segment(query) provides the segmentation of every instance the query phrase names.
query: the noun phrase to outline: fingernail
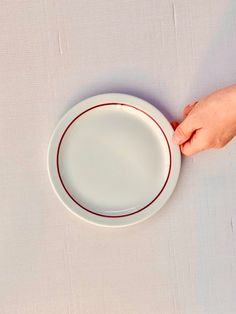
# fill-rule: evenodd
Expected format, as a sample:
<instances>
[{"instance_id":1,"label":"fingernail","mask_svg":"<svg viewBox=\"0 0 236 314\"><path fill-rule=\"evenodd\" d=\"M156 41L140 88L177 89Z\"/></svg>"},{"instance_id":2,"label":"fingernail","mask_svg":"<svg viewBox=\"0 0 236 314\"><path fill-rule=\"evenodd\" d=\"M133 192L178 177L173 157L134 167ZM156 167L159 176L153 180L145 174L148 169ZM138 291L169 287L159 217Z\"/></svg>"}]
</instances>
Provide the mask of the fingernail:
<instances>
[{"instance_id":1,"label":"fingernail","mask_svg":"<svg viewBox=\"0 0 236 314\"><path fill-rule=\"evenodd\" d=\"M182 139L180 138L182 137L178 136L178 134L174 133L173 137L172 138L173 142L178 145L180 144Z\"/></svg>"},{"instance_id":2,"label":"fingernail","mask_svg":"<svg viewBox=\"0 0 236 314\"><path fill-rule=\"evenodd\" d=\"M172 127L174 130L178 127L179 123L176 121L172 121L171 123Z\"/></svg>"}]
</instances>

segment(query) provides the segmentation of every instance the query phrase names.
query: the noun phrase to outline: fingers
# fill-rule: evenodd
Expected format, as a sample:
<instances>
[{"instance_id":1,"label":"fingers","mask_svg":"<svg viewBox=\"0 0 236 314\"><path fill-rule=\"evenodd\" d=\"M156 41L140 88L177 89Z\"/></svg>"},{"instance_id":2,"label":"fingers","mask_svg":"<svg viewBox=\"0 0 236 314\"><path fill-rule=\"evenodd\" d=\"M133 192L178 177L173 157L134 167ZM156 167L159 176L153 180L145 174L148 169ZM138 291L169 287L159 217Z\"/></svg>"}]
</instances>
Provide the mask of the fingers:
<instances>
[{"instance_id":1,"label":"fingers","mask_svg":"<svg viewBox=\"0 0 236 314\"><path fill-rule=\"evenodd\" d=\"M173 139L172 137L174 143L180 145L184 143L188 140L189 140L192 135L198 128L196 123L196 119L190 116L188 116L175 130L173 137Z\"/></svg>"},{"instance_id":2,"label":"fingers","mask_svg":"<svg viewBox=\"0 0 236 314\"><path fill-rule=\"evenodd\" d=\"M197 101L196 101L192 103L187 105L184 109L183 112L183 118L185 119L195 106L197 103Z\"/></svg>"}]
</instances>

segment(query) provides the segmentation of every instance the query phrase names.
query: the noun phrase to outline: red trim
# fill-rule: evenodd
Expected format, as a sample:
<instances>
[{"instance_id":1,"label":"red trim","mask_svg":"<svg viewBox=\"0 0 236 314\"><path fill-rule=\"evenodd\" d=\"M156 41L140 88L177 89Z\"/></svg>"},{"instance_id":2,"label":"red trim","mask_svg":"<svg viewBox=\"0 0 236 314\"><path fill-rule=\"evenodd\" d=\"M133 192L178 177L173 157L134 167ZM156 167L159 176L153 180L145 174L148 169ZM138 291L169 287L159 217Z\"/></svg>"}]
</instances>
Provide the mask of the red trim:
<instances>
[{"instance_id":1,"label":"red trim","mask_svg":"<svg viewBox=\"0 0 236 314\"><path fill-rule=\"evenodd\" d=\"M106 103L104 104L100 104L92 107L84 111L74 118L69 124L64 131L59 142L57 152L57 157L56 161L57 165L57 170L60 181L65 191L72 200L79 206L85 210L93 214L104 217L111 218L119 218L129 216L137 213L143 210L151 205L158 198L165 188L170 176L171 169L172 163L172 159L170 147L168 140L166 135L161 127L154 118L144 111L134 106L126 104L118 103ZM59 166L59 154L62 141L66 133L70 127L77 119L90 110L104 106L108 106L109 105L118 105L130 107L135 109L145 114L146 115L155 122L155 123L160 129L164 136L167 143L168 148L169 152L170 162L168 173L166 180L163 186L159 192L155 197L155 198L142 208L134 212L128 214L115 216L109 215L105 215L94 212L80 204L70 193L67 189L61 177Z\"/></svg>"}]
</instances>

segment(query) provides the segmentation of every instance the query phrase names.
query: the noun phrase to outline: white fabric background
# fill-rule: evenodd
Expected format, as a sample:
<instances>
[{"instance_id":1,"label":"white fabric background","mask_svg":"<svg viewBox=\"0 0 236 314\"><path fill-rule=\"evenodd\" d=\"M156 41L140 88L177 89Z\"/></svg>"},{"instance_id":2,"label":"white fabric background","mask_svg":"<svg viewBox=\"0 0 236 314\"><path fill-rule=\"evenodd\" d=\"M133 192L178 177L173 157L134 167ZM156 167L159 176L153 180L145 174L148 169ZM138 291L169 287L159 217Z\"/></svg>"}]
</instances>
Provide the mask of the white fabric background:
<instances>
[{"instance_id":1,"label":"white fabric background","mask_svg":"<svg viewBox=\"0 0 236 314\"><path fill-rule=\"evenodd\" d=\"M105 92L125 92L144 98L158 107L169 119L181 117L182 107L189 102L219 88L236 82L236 2L232 0L103 0L99 1L83 0L0 0L0 213L0 314L7 314L127 314L232 314L236 312L236 145L234 141L221 151L212 150L190 158L184 158L179 183L173 195L165 207L149 220L129 228L119 229L105 229L88 224L73 215L59 202L49 183L46 166L46 155L49 138L60 117L77 102L86 97Z\"/></svg>"}]
</instances>

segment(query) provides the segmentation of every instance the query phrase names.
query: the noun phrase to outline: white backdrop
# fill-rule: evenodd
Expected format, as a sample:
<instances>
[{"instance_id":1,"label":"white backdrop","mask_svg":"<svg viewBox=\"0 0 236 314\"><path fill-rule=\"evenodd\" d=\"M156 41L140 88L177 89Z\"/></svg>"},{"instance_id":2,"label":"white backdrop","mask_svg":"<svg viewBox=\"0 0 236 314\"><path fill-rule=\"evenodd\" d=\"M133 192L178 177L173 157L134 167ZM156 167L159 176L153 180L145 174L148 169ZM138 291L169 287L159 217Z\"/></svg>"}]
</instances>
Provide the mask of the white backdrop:
<instances>
[{"instance_id":1,"label":"white backdrop","mask_svg":"<svg viewBox=\"0 0 236 314\"><path fill-rule=\"evenodd\" d=\"M52 132L61 116L81 99L98 93L111 92L129 93L145 99L157 106L169 119L181 117L182 107L189 102L219 88L236 82L236 2L232 0L103 0L99 1L83 0L1 0L0 6L0 212L0 314L150 314L236 314L236 141L231 142L224 150L206 152L190 158L183 158L181 176L175 192L165 207L149 220L135 226L121 229L106 229L88 224L73 215L62 205L54 194L48 179L46 164L47 145Z\"/></svg>"}]
</instances>

